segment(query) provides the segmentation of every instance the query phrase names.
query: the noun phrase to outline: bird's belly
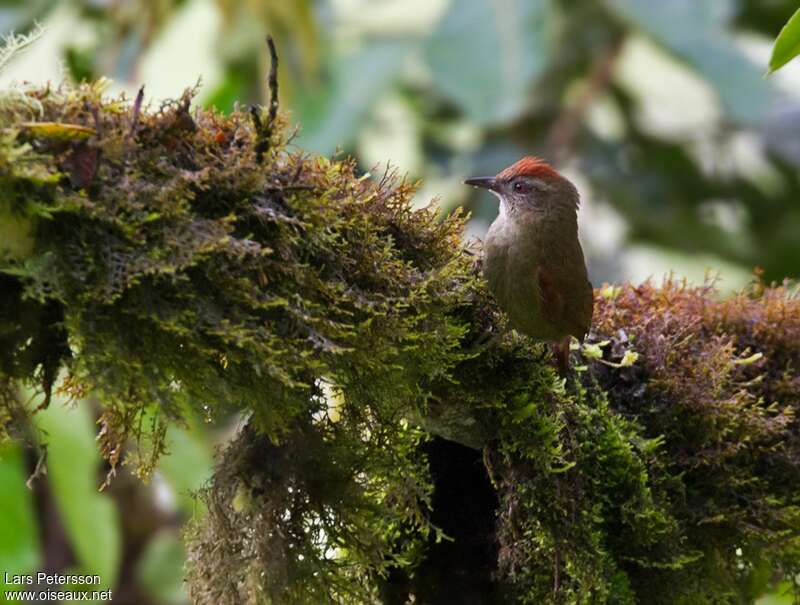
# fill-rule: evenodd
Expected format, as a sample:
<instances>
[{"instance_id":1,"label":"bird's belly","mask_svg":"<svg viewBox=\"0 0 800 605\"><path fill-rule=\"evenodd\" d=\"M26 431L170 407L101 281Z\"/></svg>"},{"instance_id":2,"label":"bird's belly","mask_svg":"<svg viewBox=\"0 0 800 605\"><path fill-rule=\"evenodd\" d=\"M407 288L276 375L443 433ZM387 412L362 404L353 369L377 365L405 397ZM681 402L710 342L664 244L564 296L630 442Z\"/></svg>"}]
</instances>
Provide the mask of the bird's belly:
<instances>
[{"instance_id":1,"label":"bird's belly","mask_svg":"<svg viewBox=\"0 0 800 605\"><path fill-rule=\"evenodd\" d=\"M509 286L509 290L503 302L498 301L503 309L508 315L511 327L520 332L538 340L554 340L559 338L558 330L547 318L544 311L539 290L535 280L531 279L519 280Z\"/></svg>"}]
</instances>

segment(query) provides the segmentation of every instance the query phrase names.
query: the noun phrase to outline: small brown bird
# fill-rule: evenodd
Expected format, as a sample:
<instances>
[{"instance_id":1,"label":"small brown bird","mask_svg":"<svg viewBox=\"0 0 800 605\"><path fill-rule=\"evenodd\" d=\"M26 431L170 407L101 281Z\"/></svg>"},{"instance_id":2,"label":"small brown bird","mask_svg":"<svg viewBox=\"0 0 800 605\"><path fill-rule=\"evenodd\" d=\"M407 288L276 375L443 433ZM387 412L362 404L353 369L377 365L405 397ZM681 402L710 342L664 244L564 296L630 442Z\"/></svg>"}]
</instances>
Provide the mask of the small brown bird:
<instances>
[{"instance_id":1,"label":"small brown bird","mask_svg":"<svg viewBox=\"0 0 800 605\"><path fill-rule=\"evenodd\" d=\"M464 183L489 190L500 199L499 215L490 227L485 239L483 269L485 278L500 307L508 315L512 328L537 340L550 342L561 374L565 376L569 367L569 347L570 335L582 341L591 326L593 306L593 288L588 278L582 249L578 239L577 211L579 203L579 195L574 185L540 158L525 157L495 176L468 179Z\"/></svg>"}]
</instances>

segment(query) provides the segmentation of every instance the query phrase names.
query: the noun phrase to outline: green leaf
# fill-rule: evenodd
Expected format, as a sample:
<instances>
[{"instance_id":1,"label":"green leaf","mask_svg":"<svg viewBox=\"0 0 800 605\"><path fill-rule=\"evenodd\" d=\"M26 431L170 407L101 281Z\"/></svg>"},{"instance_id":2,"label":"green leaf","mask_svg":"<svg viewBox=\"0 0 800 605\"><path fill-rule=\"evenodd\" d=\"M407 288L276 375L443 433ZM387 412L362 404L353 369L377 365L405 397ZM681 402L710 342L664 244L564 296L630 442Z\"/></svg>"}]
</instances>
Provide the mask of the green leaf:
<instances>
[{"instance_id":1,"label":"green leaf","mask_svg":"<svg viewBox=\"0 0 800 605\"><path fill-rule=\"evenodd\" d=\"M784 582L773 591L763 596L756 601L756 605L792 605L796 602L792 595L794 594L792 585L788 582Z\"/></svg>"},{"instance_id":2,"label":"green leaf","mask_svg":"<svg viewBox=\"0 0 800 605\"><path fill-rule=\"evenodd\" d=\"M192 513L197 503L192 494L198 490L211 476L213 468L213 459L210 441L200 426L192 426L188 431L172 426L168 429L167 438L168 453L159 460L159 468L176 495L181 508L188 513Z\"/></svg>"},{"instance_id":3,"label":"green leaf","mask_svg":"<svg viewBox=\"0 0 800 605\"><path fill-rule=\"evenodd\" d=\"M411 47L406 41L376 40L366 44L356 52L334 60L330 68L329 79L316 90L306 90L300 97L300 103L295 112L301 127L297 142L300 147L325 155L330 155L339 146L345 146L351 142L357 133L359 127L377 101L394 82Z\"/></svg>"},{"instance_id":4,"label":"green leaf","mask_svg":"<svg viewBox=\"0 0 800 605\"><path fill-rule=\"evenodd\" d=\"M425 48L425 58L432 71L435 85L448 97L458 104L470 120L482 125L510 122L525 110L530 101L533 83L544 70L548 56L547 30L548 4L545 0L463 0L451 3L451 7Z\"/></svg>"},{"instance_id":5,"label":"green leaf","mask_svg":"<svg viewBox=\"0 0 800 605\"><path fill-rule=\"evenodd\" d=\"M151 540L142 556L138 569L138 574L142 584L150 595L159 603L167 605L175 605L189 602L183 584L183 568L186 557L181 541L176 533L161 532Z\"/></svg>"},{"instance_id":6,"label":"green leaf","mask_svg":"<svg viewBox=\"0 0 800 605\"><path fill-rule=\"evenodd\" d=\"M98 493L101 460L95 441L95 426L88 403L84 402L69 408L56 398L48 408L35 416L39 428L46 431L48 448L47 474L65 529L78 558L81 572L99 575L102 583L110 587L115 585L121 556L121 539L117 510L109 495Z\"/></svg>"},{"instance_id":7,"label":"green leaf","mask_svg":"<svg viewBox=\"0 0 800 605\"><path fill-rule=\"evenodd\" d=\"M66 141L79 141L84 140L96 134L96 129L78 124L73 124L54 122L23 122L19 125L33 136L41 139L65 142Z\"/></svg>"},{"instance_id":8,"label":"green leaf","mask_svg":"<svg viewBox=\"0 0 800 605\"><path fill-rule=\"evenodd\" d=\"M633 365L638 359L639 355L636 351L627 350L624 355L619 365L621 367L629 367Z\"/></svg>"},{"instance_id":9,"label":"green leaf","mask_svg":"<svg viewBox=\"0 0 800 605\"><path fill-rule=\"evenodd\" d=\"M775 42L769 64L769 73L773 73L799 54L800 54L800 9L798 9L781 30Z\"/></svg>"},{"instance_id":10,"label":"green leaf","mask_svg":"<svg viewBox=\"0 0 800 605\"><path fill-rule=\"evenodd\" d=\"M16 574L32 573L41 565L41 556L39 546L38 528L34 514L34 505L31 491L26 486L27 473L20 448L14 445L0 448L0 528L0 590L4 590L3 573Z\"/></svg>"},{"instance_id":11,"label":"green leaf","mask_svg":"<svg viewBox=\"0 0 800 605\"><path fill-rule=\"evenodd\" d=\"M761 70L746 57L728 31L728 22L733 11L730 1L700 2L693 0L606 0L609 6L624 19L644 32L657 43L696 70L715 90L730 117L742 123L760 122L768 108L773 88L762 76Z\"/></svg>"},{"instance_id":12,"label":"green leaf","mask_svg":"<svg viewBox=\"0 0 800 605\"><path fill-rule=\"evenodd\" d=\"M736 359L732 362L736 365L750 365L758 361L763 358L763 352L758 352L751 355L746 358L742 358Z\"/></svg>"}]
</instances>

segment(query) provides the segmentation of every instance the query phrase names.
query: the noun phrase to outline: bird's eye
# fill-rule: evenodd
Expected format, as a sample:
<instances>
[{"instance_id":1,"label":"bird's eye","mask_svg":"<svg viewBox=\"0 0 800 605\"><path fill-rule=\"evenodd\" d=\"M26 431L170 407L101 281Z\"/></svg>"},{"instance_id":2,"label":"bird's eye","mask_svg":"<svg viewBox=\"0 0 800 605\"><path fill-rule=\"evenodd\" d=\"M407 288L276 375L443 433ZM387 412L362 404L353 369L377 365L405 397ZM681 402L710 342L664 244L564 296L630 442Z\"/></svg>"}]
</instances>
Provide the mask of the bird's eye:
<instances>
[{"instance_id":1,"label":"bird's eye","mask_svg":"<svg viewBox=\"0 0 800 605\"><path fill-rule=\"evenodd\" d=\"M513 190L517 193L525 192L526 188L526 187L524 183L520 181L516 181L513 186Z\"/></svg>"}]
</instances>

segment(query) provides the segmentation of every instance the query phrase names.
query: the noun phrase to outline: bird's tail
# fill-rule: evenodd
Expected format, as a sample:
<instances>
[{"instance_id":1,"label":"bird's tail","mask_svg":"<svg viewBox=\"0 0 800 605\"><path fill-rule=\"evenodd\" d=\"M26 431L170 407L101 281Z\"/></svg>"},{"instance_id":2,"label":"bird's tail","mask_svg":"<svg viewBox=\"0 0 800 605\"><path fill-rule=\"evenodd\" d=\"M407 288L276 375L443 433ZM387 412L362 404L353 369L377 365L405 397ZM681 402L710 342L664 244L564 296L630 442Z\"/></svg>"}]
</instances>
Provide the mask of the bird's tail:
<instances>
[{"instance_id":1,"label":"bird's tail","mask_svg":"<svg viewBox=\"0 0 800 605\"><path fill-rule=\"evenodd\" d=\"M556 362L556 365L560 376L564 378L568 377L569 371L570 337L568 336L558 342L551 343L551 350Z\"/></svg>"}]
</instances>

